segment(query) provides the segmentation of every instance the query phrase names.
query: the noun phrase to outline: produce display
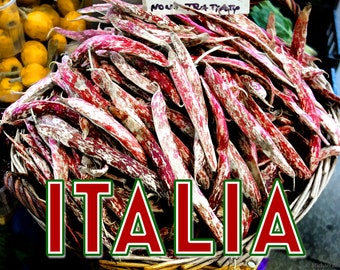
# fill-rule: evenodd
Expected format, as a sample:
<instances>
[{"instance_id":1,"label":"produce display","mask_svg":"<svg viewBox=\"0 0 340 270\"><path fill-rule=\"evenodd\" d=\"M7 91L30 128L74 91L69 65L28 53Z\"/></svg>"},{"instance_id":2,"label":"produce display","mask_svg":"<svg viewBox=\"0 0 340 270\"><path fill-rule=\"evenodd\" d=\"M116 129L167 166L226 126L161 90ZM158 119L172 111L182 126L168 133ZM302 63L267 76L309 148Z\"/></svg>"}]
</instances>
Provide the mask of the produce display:
<instances>
[{"instance_id":1,"label":"produce display","mask_svg":"<svg viewBox=\"0 0 340 270\"><path fill-rule=\"evenodd\" d=\"M9 12L6 10L0 11L0 32L3 27L2 25L6 24L12 29L14 24L18 24L22 25L21 30L23 34L19 45L11 29L11 35L6 37L8 41L1 40L6 36L0 34L1 47L0 52L0 102L8 104L18 99L27 88L46 76L50 71L50 63L61 55L65 51L67 43L67 38L60 34L53 32L53 27L60 27L71 30L78 31L86 29L86 22L81 19L77 19L81 15L76 11L81 5L80 0L70 1L45 1L35 0L31 1L23 0L18 0L15 6L15 11ZM12 41L18 48L17 53L10 54ZM4 1L0 1L0 6L8 5L9 0ZM6 46L7 42L10 45Z\"/></svg>"},{"instance_id":2,"label":"produce display","mask_svg":"<svg viewBox=\"0 0 340 270\"><path fill-rule=\"evenodd\" d=\"M323 161L335 159L340 153L340 127L338 121L339 97L334 94L324 72L315 65L316 57L305 52L308 17L312 7L308 5L301 10L294 26L290 46L276 35L275 16L270 16L265 30L243 15L217 16L183 6L178 7L193 13L161 16L147 12L140 6L117 0L106 0L106 2L76 9L84 21L98 23L97 29L81 29L53 26L54 35L62 35L78 45L53 63L53 71L28 87L24 94L5 109L2 115L0 128L11 146L10 153L11 169L4 175L4 183L44 228L46 207L45 184L48 179L64 179L66 186L66 229L67 245L73 250L81 250L83 238L83 201L72 195L72 179L112 179L114 183L114 196L103 200L102 240L108 265L119 267L137 261L141 263L136 268L159 263L158 268L182 264L222 266L234 265L234 258L224 258L220 252L223 240L223 181L229 179L241 179L243 192L242 232L245 242L255 233L275 179L280 179L290 203L305 189ZM112 259L109 253L123 217L135 179L141 179L144 186L168 256L147 258L145 249L132 249L129 257L109 263ZM219 254L213 257L182 259L174 256L173 197L174 179L190 179L193 186L193 204L194 236L201 238L214 237ZM24 46L33 46L38 55L21 53L22 72L28 65L46 65L46 53L36 40ZM20 63L11 58L10 66L21 68ZM235 260L242 266L244 256Z\"/></svg>"}]
</instances>

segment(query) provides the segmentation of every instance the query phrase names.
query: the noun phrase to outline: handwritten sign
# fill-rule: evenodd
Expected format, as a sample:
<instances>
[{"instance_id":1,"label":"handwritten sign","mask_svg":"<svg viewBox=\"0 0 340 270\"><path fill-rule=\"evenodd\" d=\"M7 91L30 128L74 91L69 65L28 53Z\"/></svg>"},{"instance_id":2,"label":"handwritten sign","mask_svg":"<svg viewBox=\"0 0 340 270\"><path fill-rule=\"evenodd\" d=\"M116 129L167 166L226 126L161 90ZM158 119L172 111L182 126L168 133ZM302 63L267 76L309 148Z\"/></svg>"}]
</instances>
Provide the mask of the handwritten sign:
<instances>
[{"instance_id":1,"label":"handwritten sign","mask_svg":"<svg viewBox=\"0 0 340 270\"><path fill-rule=\"evenodd\" d=\"M169 0L161 0L163 1L155 0L143 0L143 5L146 10L158 15L186 14L190 13L190 11L185 10L177 5L178 4L187 6L191 8L213 14L225 15L240 14L245 14L249 13L250 7L250 0L208 0L203 1L197 0L175 0L177 1Z\"/></svg>"}]
</instances>

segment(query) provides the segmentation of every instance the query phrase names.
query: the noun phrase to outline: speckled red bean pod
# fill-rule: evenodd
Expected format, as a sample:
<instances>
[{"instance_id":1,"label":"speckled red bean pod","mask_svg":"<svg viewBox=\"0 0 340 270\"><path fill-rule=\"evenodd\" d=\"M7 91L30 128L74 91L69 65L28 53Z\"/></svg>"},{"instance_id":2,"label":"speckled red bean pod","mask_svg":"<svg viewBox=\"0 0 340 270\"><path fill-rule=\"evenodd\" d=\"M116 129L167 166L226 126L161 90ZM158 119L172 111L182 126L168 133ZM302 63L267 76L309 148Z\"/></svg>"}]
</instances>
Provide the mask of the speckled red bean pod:
<instances>
[{"instance_id":1,"label":"speckled red bean pod","mask_svg":"<svg viewBox=\"0 0 340 270\"><path fill-rule=\"evenodd\" d=\"M197 98L192 86L189 81L183 68L179 62L174 52L170 51L169 54L169 61L173 64L170 70L170 74L179 93L190 118L194 126L197 131L205 153L208 163L213 171L215 171L217 167L217 159L209 128L209 125L204 110L201 106L200 102Z\"/></svg>"},{"instance_id":2,"label":"speckled red bean pod","mask_svg":"<svg viewBox=\"0 0 340 270\"><path fill-rule=\"evenodd\" d=\"M142 58L163 67L168 67L169 63L167 59L164 54L140 42L124 36L115 35L109 34L111 35L103 35L95 36L86 40L82 43L74 50L70 56L72 61L75 66L79 65L88 59L88 50L91 50L95 52L98 50L113 51Z\"/></svg>"},{"instance_id":3,"label":"speckled red bean pod","mask_svg":"<svg viewBox=\"0 0 340 270\"><path fill-rule=\"evenodd\" d=\"M234 95L219 73L214 68L207 64L204 73L204 77L213 92L227 111L232 119L233 119L247 137L254 142L257 146L261 148L264 153L276 163L277 163L284 172L291 177L295 177L295 173L273 141L269 134L260 124L255 118Z\"/></svg>"},{"instance_id":4,"label":"speckled red bean pod","mask_svg":"<svg viewBox=\"0 0 340 270\"><path fill-rule=\"evenodd\" d=\"M125 127L110 114L106 112L86 101L82 99L78 98L66 98L62 100L62 101L85 117L94 124L102 129L109 134L114 138L126 149L134 156L136 160L145 165L147 164L147 159L143 149L134 135Z\"/></svg>"},{"instance_id":5,"label":"speckled red bean pod","mask_svg":"<svg viewBox=\"0 0 340 270\"><path fill-rule=\"evenodd\" d=\"M103 143L99 143L96 139L89 136L85 139L83 139L81 132L63 120L53 115L45 115L38 118L36 126L39 132L47 137L53 138L68 147L74 148L87 155L103 160L109 165L117 169L123 173L133 178L138 178L142 179L144 186L162 198L166 197L164 188L156 173L129 156Z\"/></svg>"},{"instance_id":6,"label":"speckled red bean pod","mask_svg":"<svg viewBox=\"0 0 340 270\"><path fill-rule=\"evenodd\" d=\"M221 222L217 217L210 206L208 201L199 188L189 171L185 166L183 161L178 151L172 135L170 126L166 114L166 104L163 96L161 92L157 91L153 96L151 104L156 133L161 146L173 169L176 179L185 179L192 180L193 188L193 204L195 208L209 228L217 241L221 243L223 242L223 226Z\"/></svg>"}]
</instances>

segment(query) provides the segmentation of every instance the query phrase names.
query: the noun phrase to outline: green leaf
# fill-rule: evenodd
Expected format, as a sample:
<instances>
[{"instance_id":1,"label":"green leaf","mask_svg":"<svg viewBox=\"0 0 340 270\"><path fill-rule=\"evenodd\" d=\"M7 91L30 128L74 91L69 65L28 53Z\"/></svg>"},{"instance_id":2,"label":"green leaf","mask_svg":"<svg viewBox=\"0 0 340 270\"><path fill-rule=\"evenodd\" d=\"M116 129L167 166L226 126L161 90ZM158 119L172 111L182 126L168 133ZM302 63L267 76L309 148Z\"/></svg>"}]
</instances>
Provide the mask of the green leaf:
<instances>
[{"instance_id":1,"label":"green leaf","mask_svg":"<svg viewBox=\"0 0 340 270\"><path fill-rule=\"evenodd\" d=\"M267 0L268 1L263 1L256 5L251 8L250 15L251 17L256 24L265 29L268 21L269 13L273 12L275 16L275 24L277 36L279 37L288 43L290 43L292 38L293 30L293 24L291 20L283 15L278 7L274 6L271 2Z\"/></svg>"},{"instance_id":2,"label":"green leaf","mask_svg":"<svg viewBox=\"0 0 340 270\"><path fill-rule=\"evenodd\" d=\"M249 14L251 19L258 25L262 28L266 29L268 18L271 12L273 12L275 16L275 22L276 32L277 36L283 40L287 45L291 44L293 33L293 25L292 21L281 13L280 9L272 4L270 0L265 0L256 5L252 7ZM317 55L317 52L310 46L306 45L305 49L307 53L313 55Z\"/></svg>"}]
</instances>

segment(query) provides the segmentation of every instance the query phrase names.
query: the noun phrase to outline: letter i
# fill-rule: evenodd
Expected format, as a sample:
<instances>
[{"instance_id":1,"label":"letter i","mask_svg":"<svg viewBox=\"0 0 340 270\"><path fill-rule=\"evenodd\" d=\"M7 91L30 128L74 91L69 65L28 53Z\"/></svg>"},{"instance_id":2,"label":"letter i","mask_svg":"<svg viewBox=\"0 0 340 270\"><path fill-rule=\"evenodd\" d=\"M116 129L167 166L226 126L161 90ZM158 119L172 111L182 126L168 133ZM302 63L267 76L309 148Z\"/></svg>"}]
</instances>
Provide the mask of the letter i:
<instances>
[{"instance_id":1,"label":"letter i","mask_svg":"<svg viewBox=\"0 0 340 270\"><path fill-rule=\"evenodd\" d=\"M240 256L242 252L242 236L241 238L242 230L242 186L240 180L225 180L224 183L224 256Z\"/></svg>"},{"instance_id":2,"label":"letter i","mask_svg":"<svg viewBox=\"0 0 340 270\"><path fill-rule=\"evenodd\" d=\"M65 257L65 230L64 211L65 207L64 194L64 180L47 180L46 183L46 235L47 243L46 252L47 256L60 257Z\"/></svg>"},{"instance_id":3,"label":"letter i","mask_svg":"<svg viewBox=\"0 0 340 270\"><path fill-rule=\"evenodd\" d=\"M73 184L72 188L73 196L83 197L84 219L83 225L84 229L84 235L83 239L84 249L84 255L87 257L91 256L92 257L96 256L98 257L102 256L102 203L103 197L111 197L113 194L113 183L111 179L105 180L100 180L88 180L87 181L81 180L73 180Z\"/></svg>"}]
</instances>

